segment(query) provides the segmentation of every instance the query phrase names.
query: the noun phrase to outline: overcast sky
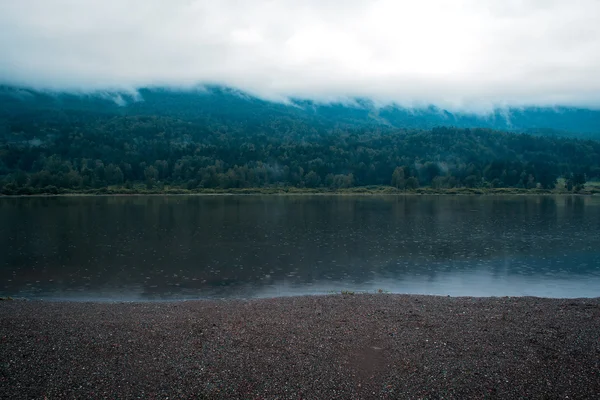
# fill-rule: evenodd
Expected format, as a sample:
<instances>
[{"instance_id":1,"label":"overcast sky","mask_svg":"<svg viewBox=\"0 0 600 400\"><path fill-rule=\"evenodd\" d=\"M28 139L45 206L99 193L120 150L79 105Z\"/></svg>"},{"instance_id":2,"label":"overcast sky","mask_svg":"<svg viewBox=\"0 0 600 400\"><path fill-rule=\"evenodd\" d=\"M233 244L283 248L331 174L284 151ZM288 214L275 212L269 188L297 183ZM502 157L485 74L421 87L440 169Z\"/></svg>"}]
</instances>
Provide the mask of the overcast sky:
<instances>
[{"instance_id":1,"label":"overcast sky","mask_svg":"<svg viewBox=\"0 0 600 400\"><path fill-rule=\"evenodd\" d=\"M469 107L518 105L600 105L600 0L174 0L0 0L0 82L56 89L82 90L129 89L144 86L187 86L206 83L222 84L273 99L294 96L323 100L357 96L416 105L430 103L448 107Z\"/></svg>"}]
</instances>

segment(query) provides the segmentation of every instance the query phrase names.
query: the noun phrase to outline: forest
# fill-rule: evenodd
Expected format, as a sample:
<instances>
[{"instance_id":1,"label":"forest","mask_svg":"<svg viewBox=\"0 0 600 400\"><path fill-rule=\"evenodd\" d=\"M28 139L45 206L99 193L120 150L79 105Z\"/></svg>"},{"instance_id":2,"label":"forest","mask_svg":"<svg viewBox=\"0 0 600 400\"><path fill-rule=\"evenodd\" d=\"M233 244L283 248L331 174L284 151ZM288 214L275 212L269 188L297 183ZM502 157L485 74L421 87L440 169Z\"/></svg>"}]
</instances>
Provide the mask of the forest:
<instances>
[{"instance_id":1,"label":"forest","mask_svg":"<svg viewBox=\"0 0 600 400\"><path fill-rule=\"evenodd\" d=\"M425 187L436 189L469 188L491 188L554 189L560 177L566 191L581 191L587 181L600 179L600 141L588 139L500 131L484 128L463 128L444 126L422 129L352 123L336 123L334 118L307 117L271 108L249 107L244 113L237 109L229 116L225 105L209 113L181 113L141 110L121 111L115 108L44 105L29 108L13 101L0 114L0 193L5 195L49 193L65 193L113 188L162 191L175 188L192 191L282 187L333 190L378 185L409 191Z\"/></svg>"}]
</instances>

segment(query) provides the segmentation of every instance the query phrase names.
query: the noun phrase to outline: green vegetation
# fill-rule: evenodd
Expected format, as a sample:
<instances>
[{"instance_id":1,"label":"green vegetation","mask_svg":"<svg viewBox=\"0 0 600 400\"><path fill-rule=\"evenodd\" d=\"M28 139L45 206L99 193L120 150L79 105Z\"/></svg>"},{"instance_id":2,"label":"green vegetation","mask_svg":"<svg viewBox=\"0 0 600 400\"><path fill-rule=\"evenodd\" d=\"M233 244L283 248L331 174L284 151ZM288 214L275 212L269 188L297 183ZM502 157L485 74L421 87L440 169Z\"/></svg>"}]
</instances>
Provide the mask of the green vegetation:
<instances>
[{"instance_id":1,"label":"green vegetation","mask_svg":"<svg viewBox=\"0 0 600 400\"><path fill-rule=\"evenodd\" d=\"M278 106L263 106L259 104L228 115L226 110L211 109L210 113L194 112L191 106L180 112L154 110L152 115L137 114L149 109L132 107L125 112L117 108L95 107L83 108L74 98L59 107L49 100L30 109L14 101L0 113L0 195L48 194L221 193L440 193L463 194L554 192L597 193L600 187L587 181L600 181L600 141L500 132L487 129L465 129L449 127L426 129L405 129L347 123L341 126L328 119L299 116Z\"/></svg>"},{"instance_id":2,"label":"green vegetation","mask_svg":"<svg viewBox=\"0 0 600 400\"><path fill-rule=\"evenodd\" d=\"M17 193L1 193L0 195L24 196L31 195L42 195L46 196L59 195L63 196L100 195L329 195L471 195L510 195L575 194L600 194L600 187L594 183L588 183L585 188L578 192L570 192L565 189L557 188L551 190L547 189L497 188L438 188L422 187L415 190L399 190L390 186L376 186L356 187L344 189L312 188L283 187L211 189L204 189L200 188L191 190L182 188L167 186L161 189L156 188L148 189L143 185L137 185L130 189L114 186L96 189L87 189L31 188L21 190Z\"/></svg>"}]
</instances>

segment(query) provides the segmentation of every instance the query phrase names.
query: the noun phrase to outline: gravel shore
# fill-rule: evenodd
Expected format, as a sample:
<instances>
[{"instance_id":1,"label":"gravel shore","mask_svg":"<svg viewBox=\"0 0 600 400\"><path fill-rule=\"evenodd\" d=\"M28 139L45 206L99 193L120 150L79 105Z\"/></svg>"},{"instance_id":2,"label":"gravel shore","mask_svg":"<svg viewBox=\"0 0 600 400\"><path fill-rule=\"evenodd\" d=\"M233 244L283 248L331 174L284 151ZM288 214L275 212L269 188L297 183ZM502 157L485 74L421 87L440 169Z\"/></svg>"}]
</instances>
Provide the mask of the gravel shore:
<instances>
[{"instance_id":1,"label":"gravel shore","mask_svg":"<svg viewBox=\"0 0 600 400\"><path fill-rule=\"evenodd\" d=\"M206 398L283 399L385 398L462 399L469 398L530 399L545 398L600 399L600 299L468 298L375 294L371 295L339 295L236 301L199 301L156 303L97 303L18 301L0 301L0 399L51 399L66 398L89 399L186 399Z\"/></svg>"}]
</instances>

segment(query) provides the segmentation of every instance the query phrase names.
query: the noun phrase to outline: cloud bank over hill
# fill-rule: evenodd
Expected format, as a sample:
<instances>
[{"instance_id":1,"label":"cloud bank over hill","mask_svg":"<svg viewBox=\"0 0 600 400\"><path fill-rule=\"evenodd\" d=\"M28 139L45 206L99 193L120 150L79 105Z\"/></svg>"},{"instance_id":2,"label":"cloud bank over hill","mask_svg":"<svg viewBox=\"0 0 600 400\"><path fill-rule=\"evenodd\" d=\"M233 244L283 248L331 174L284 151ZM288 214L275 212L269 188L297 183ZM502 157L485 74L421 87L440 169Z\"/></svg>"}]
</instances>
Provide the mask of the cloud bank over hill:
<instances>
[{"instance_id":1,"label":"cloud bank over hill","mask_svg":"<svg viewBox=\"0 0 600 400\"><path fill-rule=\"evenodd\" d=\"M202 83L230 86L270 100L298 97L326 101L352 97L367 97L383 103L392 102L407 106L434 104L448 109L564 105L600 107L600 2L593 0L560 1L556 0L362 0L218 0L21 0L0 2L0 83L56 90L129 90L146 86L191 87Z\"/></svg>"}]
</instances>

